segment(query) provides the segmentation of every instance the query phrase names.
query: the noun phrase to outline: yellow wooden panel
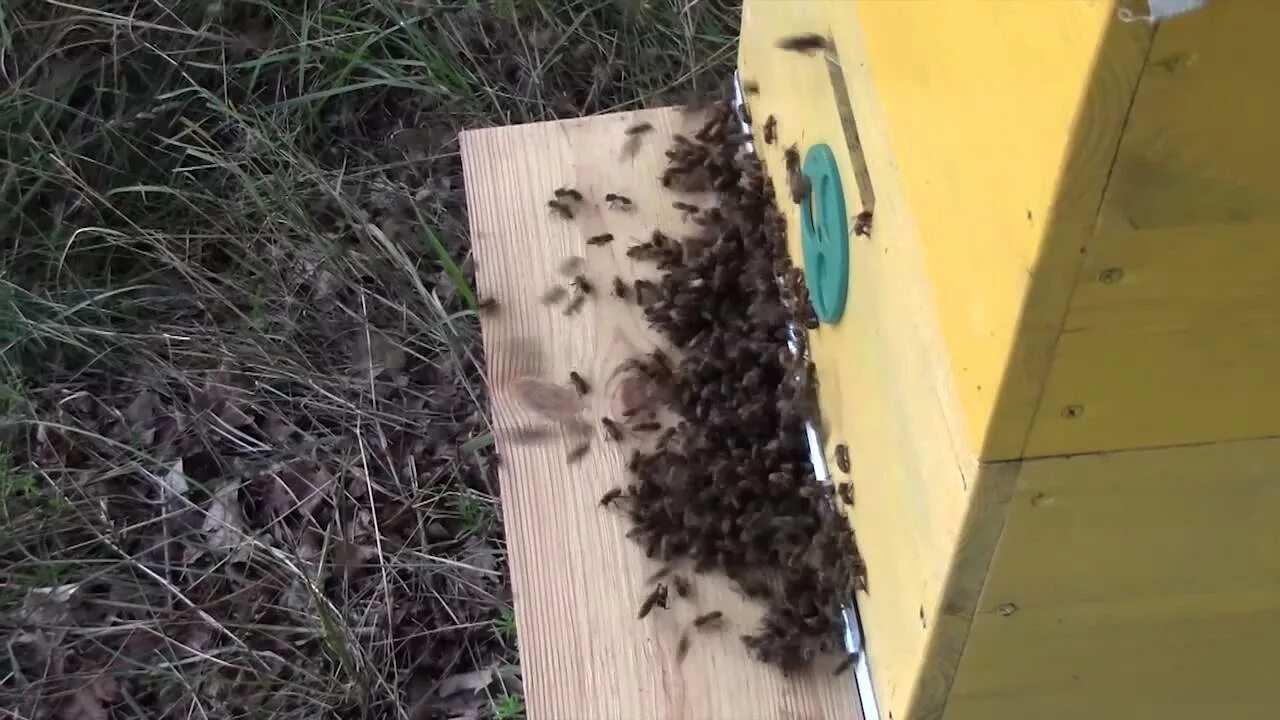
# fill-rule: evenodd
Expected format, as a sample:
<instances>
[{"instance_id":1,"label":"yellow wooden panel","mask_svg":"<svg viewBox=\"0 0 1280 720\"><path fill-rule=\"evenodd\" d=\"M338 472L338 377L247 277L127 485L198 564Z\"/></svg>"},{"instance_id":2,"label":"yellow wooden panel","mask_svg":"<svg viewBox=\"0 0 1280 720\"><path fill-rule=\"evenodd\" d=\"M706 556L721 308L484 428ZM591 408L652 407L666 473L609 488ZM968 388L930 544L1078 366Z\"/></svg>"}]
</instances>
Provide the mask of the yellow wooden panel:
<instances>
[{"instance_id":1,"label":"yellow wooden panel","mask_svg":"<svg viewBox=\"0 0 1280 720\"><path fill-rule=\"evenodd\" d=\"M1025 455L1034 456L1280 435L1280 384L1271 379L1280 362L1280 215L1280 132L1280 85L1258 75L1280 64L1280 46L1271 42L1270 30L1280 23L1280 3L1216 2L1159 26L1107 190L1096 235L1091 238L1046 390Z\"/></svg>"},{"instance_id":2,"label":"yellow wooden panel","mask_svg":"<svg viewBox=\"0 0 1280 720\"><path fill-rule=\"evenodd\" d=\"M740 65L744 78L759 84L762 92L748 100L757 127L775 115L780 142L770 145L757 141L757 149L781 192L779 203L787 218L793 253L799 259L799 220L795 205L786 197L782 148L796 142L802 150L823 141L835 148L851 215L861 207L840 107L851 100L869 172L876 178L876 234L893 239L891 243L853 242L849 307L842 322L810 333L828 438L850 445L856 501L851 518L869 569L870 594L859 598L879 705L885 717L909 718L917 707L940 705L950 685L1012 485L1011 472L980 473L965 432L917 233L889 145L877 95L860 61L865 51L843 4L752 2L744 7ZM788 33L842 32L838 56L801 55L778 50L774 42ZM851 99L838 96L830 72L844 68Z\"/></svg>"},{"instance_id":3,"label":"yellow wooden panel","mask_svg":"<svg viewBox=\"0 0 1280 720\"><path fill-rule=\"evenodd\" d=\"M590 454L571 466L564 455L578 441L568 436L534 444L515 440L518 429L538 426L537 418L512 395L512 381L527 374L563 382L576 369L593 385L584 417L616 416L620 409L615 368L624 360L652 347L658 339L635 304L599 292L572 316L537 299L549 287L566 281L558 269L566 256L584 256L587 276L601 289L616 275L628 280L654 272L652 265L627 258L625 238L644 237L657 226L674 236L695 226L670 205L678 197L657 182L673 132L692 133L700 119L669 109L466 132L460 138L479 290L499 302L497 313L481 318L498 449L504 459L499 471L528 714L532 719L797 718L858 719L857 696L852 679L820 671L791 679L749 657L737 636L756 624L761 609L741 599L722 578L699 576L695 595L637 622L636 609L647 589L644 579L659 567L625 537L626 518L596 506L603 491L627 482L627 445L608 442L598 430ZM725 633L700 633L683 662L676 656L679 639L696 615L714 609L725 611L728 627ZM561 220L545 207L553 188L571 185L587 196L572 221ZM625 128L641 119L655 126L632 158L622 154ZM635 212L610 212L601 199L612 191L635 201ZM619 242L589 249L586 237L611 232Z\"/></svg>"},{"instance_id":4,"label":"yellow wooden panel","mask_svg":"<svg viewBox=\"0 0 1280 720\"><path fill-rule=\"evenodd\" d=\"M992 718L1168 720L1215 717L1245 720L1275 717L1280 706L1280 688L1272 672L1275 649L1280 643L1280 485L1275 478L1280 462L1280 440L1255 441L1023 461L1014 497L946 711L946 720L988 720Z\"/></svg>"},{"instance_id":5,"label":"yellow wooden panel","mask_svg":"<svg viewBox=\"0 0 1280 720\"><path fill-rule=\"evenodd\" d=\"M1097 238L1085 263L1057 351L1050 381L1028 447L1030 455L1088 452L1280 435L1280 386L1273 375L1280 366L1280 279L1280 226L1238 225L1131 232Z\"/></svg>"},{"instance_id":6,"label":"yellow wooden panel","mask_svg":"<svg viewBox=\"0 0 1280 720\"><path fill-rule=\"evenodd\" d=\"M885 146L874 149L891 157L924 252L969 440L983 461L1021 457L1073 286L1083 244L1092 229L1103 190L1150 41L1151 30L1142 23L1120 23L1112 2L1027 2L891 2L835 3L841 17L833 32L843 57L857 27L865 42L856 67L844 64L852 88L864 82L882 107ZM873 241L879 246L896 248L901 238L878 227Z\"/></svg>"},{"instance_id":7,"label":"yellow wooden panel","mask_svg":"<svg viewBox=\"0 0 1280 720\"><path fill-rule=\"evenodd\" d=\"M1274 30L1280 23L1280 3L1243 0L1216 1L1159 26L1115 163L1100 220L1103 230L1168 228L1280 222L1280 204L1275 201L1280 185L1280 134L1275 129L1280 116L1280 86L1272 80L1272 71L1280 61L1280 47L1274 41Z\"/></svg>"}]
</instances>

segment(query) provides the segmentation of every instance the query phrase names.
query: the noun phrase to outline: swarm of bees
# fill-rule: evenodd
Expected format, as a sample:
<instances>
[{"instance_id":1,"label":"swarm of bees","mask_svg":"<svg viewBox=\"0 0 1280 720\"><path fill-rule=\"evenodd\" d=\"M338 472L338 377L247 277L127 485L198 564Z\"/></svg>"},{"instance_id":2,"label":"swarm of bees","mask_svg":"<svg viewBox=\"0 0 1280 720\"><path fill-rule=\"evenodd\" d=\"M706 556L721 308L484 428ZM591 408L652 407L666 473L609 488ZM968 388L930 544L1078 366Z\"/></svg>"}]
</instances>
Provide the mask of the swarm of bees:
<instances>
[{"instance_id":1,"label":"swarm of bees","mask_svg":"<svg viewBox=\"0 0 1280 720\"><path fill-rule=\"evenodd\" d=\"M802 272L792 266L786 249L785 222L772 201L772 188L755 157L739 151L744 138L735 131L728 102L713 104L709 120L692 138L676 135L662 183L673 190L717 191L720 207L704 210L678 200L672 206L701 220L694 235L677 239L656 230L648 240L629 247L630 258L652 262L664 273L657 281L637 281L634 296L646 318L680 352L676 361L659 352L627 362L622 370L663 388L662 399L680 419L658 436L652 451L635 450L628 465L633 477L629 486L608 492L600 503L618 505L634 524L628 534L651 559L665 564L654 583L678 563L700 572L723 572L748 596L764 602L767 609L760 626L742 640L753 656L791 673L806 670L817 656L838 650L843 629L842 609L856 589L865 587L865 569L844 519L837 512L831 488L816 484L801 427L817 417L816 385L802 340L798 355L786 347L791 325L816 326ZM673 574L654 588L641 607L641 617L676 598L692 592L687 578ZM701 614L681 636L676 660L685 657L695 632L720 626L723 614L713 611ZM797 151L790 149L786 158L793 197L807 194ZM624 430L632 435L661 427L650 420L629 421Z\"/></svg>"},{"instance_id":2,"label":"swarm of bees","mask_svg":"<svg viewBox=\"0 0 1280 720\"><path fill-rule=\"evenodd\" d=\"M841 646L844 607L856 590L866 588L865 568L830 487L816 483L802 427L817 418L816 383L803 336L790 328L818 326L801 270L792 266L787 250L785 221L773 202L773 190L756 157L741 150L748 137L738 131L729 102L712 103L706 121L691 138L675 134L661 184L676 191L717 192L718 206L705 208L677 199L671 205L694 222L693 233L676 239L658 230L625 251L631 259L653 263L662 274L657 280L611 281L612 296L637 303L648 323L679 351L675 359L658 349L618 367L633 402L616 418L600 417L602 435L614 442L637 442L647 449L633 449L627 467L632 480L601 495L600 508L623 513L632 524L626 535L663 567L648 580L651 586L637 613L640 620L694 594L693 582L674 568L728 575L743 595L766 605L760 625L741 639L751 655L791 673L807 670L818 656L835 652ZM540 298L548 305L567 301L565 314L575 313L594 291L582 257L571 257L558 268L568 283L550 288ZM683 660L697 634L723 628L724 614L714 609L698 615L680 636L675 659ZM784 153L791 199L801 202L810 190L794 145ZM547 205L562 218L571 219L584 198L574 188L559 188ZM592 388L578 372L572 372L565 402L581 400ZM654 129L643 121L625 129L624 147L633 148ZM807 53L826 46L824 38L795 38L786 48ZM567 462L577 462L590 451L590 436L569 448ZM631 210L631 199L611 193L604 197L610 209ZM664 427L654 406L663 405L678 418ZM840 500L852 504L852 484L839 484ZM614 242L611 234L588 237L587 246ZM836 461L847 471L847 451L840 445ZM776 120L770 119L768 135L776 135Z\"/></svg>"}]
</instances>

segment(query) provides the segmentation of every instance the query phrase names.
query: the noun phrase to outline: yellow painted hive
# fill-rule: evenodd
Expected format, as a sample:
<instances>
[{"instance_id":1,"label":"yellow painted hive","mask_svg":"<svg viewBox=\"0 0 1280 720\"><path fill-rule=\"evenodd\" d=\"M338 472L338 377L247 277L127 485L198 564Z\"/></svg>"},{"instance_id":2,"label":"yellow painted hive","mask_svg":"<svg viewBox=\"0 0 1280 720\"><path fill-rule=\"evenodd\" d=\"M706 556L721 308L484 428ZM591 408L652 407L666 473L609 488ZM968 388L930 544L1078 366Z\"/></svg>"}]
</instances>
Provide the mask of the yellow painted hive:
<instances>
[{"instance_id":1,"label":"yellow painted hive","mask_svg":"<svg viewBox=\"0 0 1280 720\"><path fill-rule=\"evenodd\" d=\"M1141 19L1148 3L1071 0L815 2L748 1L744 9L739 66L757 133L757 148L779 191L797 260L801 260L799 208L786 195L783 148L833 148L849 214L873 209L872 234L849 237L849 281L843 317L811 333L828 443L849 445L855 501L851 516L869 571L869 591L858 599L881 716L887 720L1028 720L1124 718L1280 718L1280 685L1272 672L1280 639L1280 297L1280 84L1271 77L1280 63L1280 3L1219 0L1156 24ZM817 32L831 48L808 54L778 48L780 38ZM772 115L779 140L763 143L758 130Z\"/></svg>"}]
</instances>

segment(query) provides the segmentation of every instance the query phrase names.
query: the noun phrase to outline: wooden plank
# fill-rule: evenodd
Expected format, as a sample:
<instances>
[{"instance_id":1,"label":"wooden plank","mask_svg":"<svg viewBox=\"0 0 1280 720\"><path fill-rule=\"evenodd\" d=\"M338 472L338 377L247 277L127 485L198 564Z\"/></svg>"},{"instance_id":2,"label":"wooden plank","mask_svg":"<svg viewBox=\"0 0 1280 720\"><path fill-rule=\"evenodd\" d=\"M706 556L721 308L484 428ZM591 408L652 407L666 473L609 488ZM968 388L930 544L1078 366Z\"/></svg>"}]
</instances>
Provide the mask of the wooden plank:
<instances>
[{"instance_id":1,"label":"wooden plank","mask_svg":"<svg viewBox=\"0 0 1280 720\"><path fill-rule=\"evenodd\" d=\"M1220 717L1247 720L1275 717L1280 690L1270 669L1280 638L1280 492L1274 469L1280 465L1280 439L1023 461L1016 491L945 717L949 720L976 720L996 717L1054 719L1185 718Z\"/></svg>"},{"instance_id":2,"label":"wooden plank","mask_svg":"<svg viewBox=\"0 0 1280 720\"><path fill-rule=\"evenodd\" d=\"M595 386L586 417L618 413L611 373L620 362L656 343L635 306L607 295L614 274L630 280L643 270L624 255L629 240L644 238L656 227L676 235L682 228L680 213L669 206L674 197L658 183L672 131L689 131L694 121L671 109L467 132L461 138L479 290L500 302L500 311L482 321L498 451L503 459L500 477L522 664L530 718L828 718L835 720L859 718L852 676L833 677L822 672L792 680L748 658L737 636L752 627L758 614L720 581L699 578L696 597L638 622L634 615L645 591L644 579L657 568L625 537L625 519L595 505L602 492L625 481L624 446L609 443L597 433L592 451L578 464L566 465L568 442L558 439L545 444L515 444L510 431L537 422L510 394L511 381L527 374L560 381L576 368ZM570 317L536 299L548 286L565 280L556 270L563 257L585 255L589 275L599 290L578 315ZM728 629L718 634L698 634L684 663L675 660L677 641L695 614L717 608L729 615ZM564 221L547 212L546 203L555 187L573 186L588 197L574 221ZM622 159L623 128L642 119L655 125L633 158ZM633 214L603 209L602 197L610 191L630 196L638 206ZM611 246L586 248L585 238L606 231L618 238Z\"/></svg>"},{"instance_id":3,"label":"wooden plank","mask_svg":"<svg viewBox=\"0 0 1280 720\"><path fill-rule=\"evenodd\" d=\"M1274 129L1280 116L1280 88L1260 70L1280 63L1280 47L1269 41L1267 29L1280 22L1280 7L1274 3L1218 2L1159 26L1099 215L1097 233L1090 238L1049 383L1026 450L1032 456L1265 437L1280 434L1280 387L1272 379L1280 354L1280 244L1274 242L1280 225L1280 163L1280 138ZM1079 407L1080 413L1063 415L1066 407Z\"/></svg>"},{"instance_id":4,"label":"wooden plank","mask_svg":"<svg viewBox=\"0 0 1280 720\"><path fill-rule=\"evenodd\" d=\"M810 333L825 423L830 443L845 442L850 449L856 502L851 515L869 571L869 593L858 598L881 715L906 720L927 715L944 705L1001 525L1014 474L1007 466L989 472L980 468L968 439L918 232L890 144L890 130L865 63L866 48L847 4L750 2L744 7L740 60L742 76L759 83L761 93L748 99L757 126L774 114L780 141L756 146L775 179L783 176L783 148L796 142L802 152L816 142L834 147L851 216L860 209L860 195L839 104L847 100L855 113L865 161L875 184L875 240L851 243L851 277L847 311L839 324ZM837 98L825 57L783 52L774 46L779 37L802 32L832 32L851 98ZM789 226L793 257L799 261L799 213L780 181L774 185Z\"/></svg>"}]
</instances>

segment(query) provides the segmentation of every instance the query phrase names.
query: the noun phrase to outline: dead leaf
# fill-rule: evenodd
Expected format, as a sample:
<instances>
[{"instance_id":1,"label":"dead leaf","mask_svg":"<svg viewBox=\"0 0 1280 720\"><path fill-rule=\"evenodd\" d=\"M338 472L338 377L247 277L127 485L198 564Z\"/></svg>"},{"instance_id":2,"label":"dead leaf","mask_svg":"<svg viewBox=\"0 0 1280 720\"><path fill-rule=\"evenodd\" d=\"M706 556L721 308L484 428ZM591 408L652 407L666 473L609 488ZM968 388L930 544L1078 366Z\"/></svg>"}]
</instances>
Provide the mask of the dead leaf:
<instances>
[{"instance_id":1,"label":"dead leaf","mask_svg":"<svg viewBox=\"0 0 1280 720\"><path fill-rule=\"evenodd\" d=\"M560 384L529 377L516 379L512 384L512 390L518 402L530 410L554 421L564 421L576 418L583 409L582 399L575 390Z\"/></svg>"},{"instance_id":2,"label":"dead leaf","mask_svg":"<svg viewBox=\"0 0 1280 720\"><path fill-rule=\"evenodd\" d=\"M405 366L406 351L397 343L385 335L375 330L365 331L361 329L356 335L352 350L352 371L360 377L377 376L385 372L395 374Z\"/></svg>"},{"instance_id":3,"label":"dead leaf","mask_svg":"<svg viewBox=\"0 0 1280 720\"><path fill-rule=\"evenodd\" d=\"M494 547L488 543L472 538L468 542L465 550L461 553L460 562L482 572L496 574L499 566L498 554Z\"/></svg>"},{"instance_id":4,"label":"dead leaf","mask_svg":"<svg viewBox=\"0 0 1280 720\"><path fill-rule=\"evenodd\" d=\"M121 413L129 430L136 430L151 422L154 417L158 396L152 390L142 390Z\"/></svg>"},{"instance_id":5,"label":"dead leaf","mask_svg":"<svg viewBox=\"0 0 1280 720\"><path fill-rule=\"evenodd\" d=\"M265 510L277 516L282 516L294 510L307 514L322 500L334 483L334 476L321 464L313 460L297 459L279 465L254 477L254 481L263 492Z\"/></svg>"},{"instance_id":6,"label":"dead leaf","mask_svg":"<svg viewBox=\"0 0 1280 720\"><path fill-rule=\"evenodd\" d=\"M156 478L160 489L160 498L162 502L168 504L174 502L188 491L190 484L188 479L183 470L184 461L180 457L169 469L167 473Z\"/></svg>"},{"instance_id":7,"label":"dead leaf","mask_svg":"<svg viewBox=\"0 0 1280 720\"><path fill-rule=\"evenodd\" d=\"M115 703L121 700L122 696L118 682L112 677L105 674L100 674L90 686L93 693L97 699L105 703Z\"/></svg>"},{"instance_id":8,"label":"dead leaf","mask_svg":"<svg viewBox=\"0 0 1280 720\"><path fill-rule=\"evenodd\" d=\"M63 720L108 720L109 712L106 706L120 701L122 697L118 683L110 676L103 674L76 690L60 709L57 716Z\"/></svg>"},{"instance_id":9,"label":"dead leaf","mask_svg":"<svg viewBox=\"0 0 1280 720\"><path fill-rule=\"evenodd\" d=\"M242 560L248 553L249 549L244 530L244 519L238 495L241 483L233 482L222 487L215 493L202 525L201 529L204 534L207 549L220 555L229 555L231 560Z\"/></svg>"},{"instance_id":10,"label":"dead leaf","mask_svg":"<svg viewBox=\"0 0 1280 720\"><path fill-rule=\"evenodd\" d=\"M69 621L70 612L68 606L80 587L79 582L57 586L41 587L29 589L25 597L20 617L23 624L38 627L45 627L65 624Z\"/></svg>"},{"instance_id":11,"label":"dead leaf","mask_svg":"<svg viewBox=\"0 0 1280 720\"><path fill-rule=\"evenodd\" d=\"M450 676L441 681L436 693L438 697L444 698L463 691L477 692L488 686L493 680L495 675L494 668L490 667Z\"/></svg>"}]
</instances>

